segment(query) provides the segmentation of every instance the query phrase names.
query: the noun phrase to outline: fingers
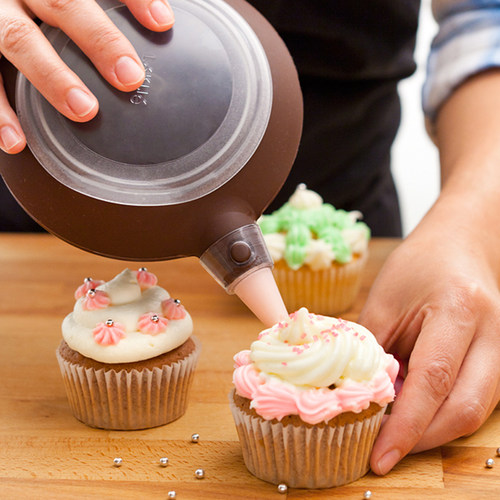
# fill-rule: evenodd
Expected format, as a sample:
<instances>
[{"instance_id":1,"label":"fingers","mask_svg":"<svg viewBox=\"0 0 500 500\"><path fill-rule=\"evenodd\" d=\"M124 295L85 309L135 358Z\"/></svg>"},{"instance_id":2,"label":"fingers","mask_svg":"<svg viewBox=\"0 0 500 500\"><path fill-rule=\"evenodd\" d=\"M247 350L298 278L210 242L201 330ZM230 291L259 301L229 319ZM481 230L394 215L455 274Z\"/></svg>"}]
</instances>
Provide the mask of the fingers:
<instances>
[{"instance_id":1,"label":"fingers","mask_svg":"<svg viewBox=\"0 0 500 500\"><path fill-rule=\"evenodd\" d=\"M435 319L429 318L422 323L422 330L411 355L407 376L402 389L393 406L390 417L382 428L373 450L371 460L372 470L378 474L385 474L419 442L429 425L453 387L461 365L476 330L472 324L454 322L440 311Z\"/></svg>"},{"instance_id":2,"label":"fingers","mask_svg":"<svg viewBox=\"0 0 500 500\"><path fill-rule=\"evenodd\" d=\"M465 359L452 391L438 411L412 452L417 452L429 449L462 436L469 435L477 430L485 421L494 409L500 398L500 367L497 361L500 355L500 344L498 334L494 325L489 331L489 335L482 336L473 342ZM497 356L491 356L492 352L496 352Z\"/></svg>"},{"instance_id":3,"label":"fingers","mask_svg":"<svg viewBox=\"0 0 500 500\"><path fill-rule=\"evenodd\" d=\"M174 23L174 14L167 0L120 0L126 4L136 19L144 26L153 31L164 31L170 29Z\"/></svg>"},{"instance_id":4,"label":"fingers","mask_svg":"<svg viewBox=\"0 0 500 500\"><path fill-rule=\"evenodd\" d=\"M111 21L107 15L94 0L76 2L72 0L64 0L39 2L38 0L26 0L26 3L36 16L51 25L59 27L72 39L89 58L100 73L110 84L122 91L131 91L139 87L145 76L144 67L133 46ZM60 60L52 59L52 63L57 66L57 74L69 71ZM18 59L29 59L27 52L35 49L32 43L17 55ZM44 82L37 80L32 82L38 88L48 89ZM31 70L23 64L23 72Z\"/></svg>"},{"instance_id":5,"label":"fingers","mask_svg":"<svg viewBox=\"0 0 500 500\"><path fill-rule=\"evenodd\" d=\"M76 121L86 121L94 117L98 109L98 104L96 99L77 76L65 66L51 45L33 21L21 10L10 9L0 17L0 52L18 68L56 109L69 118Z\"/></svg>"},{"instance_id":6,"label":"fingers","mask_svg":"<svg viewBox=\"0 0 500 500\"><path fill-rule=\"evenodd\" d=\"M5 152L11 154L16 154L23 150L26 144L26 140L16 115L14 111L11 107L8 101L4 90L2 78L0 74L0 148Z\"/></svg>"}]
</instances>

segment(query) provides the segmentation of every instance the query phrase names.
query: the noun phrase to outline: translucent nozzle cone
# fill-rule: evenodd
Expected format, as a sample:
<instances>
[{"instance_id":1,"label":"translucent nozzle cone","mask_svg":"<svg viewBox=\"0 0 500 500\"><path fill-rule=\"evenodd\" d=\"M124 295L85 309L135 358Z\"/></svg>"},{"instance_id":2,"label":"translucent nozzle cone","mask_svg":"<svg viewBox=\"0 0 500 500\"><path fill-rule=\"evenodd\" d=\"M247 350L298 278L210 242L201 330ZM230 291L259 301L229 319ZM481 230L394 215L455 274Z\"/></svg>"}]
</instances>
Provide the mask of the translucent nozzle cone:
<instances>
[{"instance_id":1,"label":"translucent nozzle cone","mask_svg":"<svg viewBox=\"0 0 500 500\"><path fill-rule=\"evenodd\" d=\"M243 226L232 231L212 244L200 257L201 263L210 274L225 288L228 293L235 293L266 326L270 326L288 315L271 270L273 263L266 246L258 224L252 223Z\"/></svg>"},{"instance_id":2,"label":"translucent nozzle cone","mask_svg":"<svg viewBox=\"0 0 500 500\"><path fill-rule=\"evenodd\" d=\"M238 282L234 290L235 293L267 328L286 318L288 314L282 298L277 286L270 268L266 267L251 273Z\"/></svg>"}]
</instances>

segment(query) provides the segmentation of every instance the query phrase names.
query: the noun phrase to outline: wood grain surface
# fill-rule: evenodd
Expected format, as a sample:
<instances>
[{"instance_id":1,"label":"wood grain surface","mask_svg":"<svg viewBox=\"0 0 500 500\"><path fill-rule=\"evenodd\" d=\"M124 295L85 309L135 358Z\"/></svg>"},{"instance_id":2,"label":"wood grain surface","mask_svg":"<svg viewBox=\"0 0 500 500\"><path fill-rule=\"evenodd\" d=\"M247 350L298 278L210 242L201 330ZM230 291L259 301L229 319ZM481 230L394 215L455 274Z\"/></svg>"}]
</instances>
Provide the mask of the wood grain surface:
<instances>
[{"instance_id":1,"label":"wood grain surface","mask_svg":"<svg viewBox=\"0 0 500 500\"><path fill-rule=\"evenodd\" d=\"M170 490L176 491L178 499L325 499L329 498L362 499L365 491L370 489L373 499L500 499L500 457L494 457L500 443L500 410L496 410L480 430L470 437L460 439L438 449L407 457L386 477L377 477L371 473L352 484L329 490L291 490L281 495L275 486L256 479L245 468L228 403L234 353L249 346L261 329L261 324L236 297L227 295L192 258L160 263L128 263L95 256L74 248L49 235L19 235L1 234L0 242L0 499L166 499ZM160 283L175 297L180 298L194 318L196 334L203 345L187 412L182 418L166 426L142 431L107 431L90 428L76 420L70 413L54 352L61 338L60 326L63 318L74 306L73 292L85 276L108 280L126 267L135 269L144 264L158 276ZM371 242L369 264L359 298L351 310L342 316L355 321L381 264L399 241L382 239ZM194 473L197 468L205 469L205 479L196 479ZM169 457L169 467L159 467L159 457ZM491 469L484 467L487 458L494 458L497 464ZM113 467L114 457L123 458L122 468ZM191 443L192 433L200 433L200 443Z\"/></svg>"}]
</instances>

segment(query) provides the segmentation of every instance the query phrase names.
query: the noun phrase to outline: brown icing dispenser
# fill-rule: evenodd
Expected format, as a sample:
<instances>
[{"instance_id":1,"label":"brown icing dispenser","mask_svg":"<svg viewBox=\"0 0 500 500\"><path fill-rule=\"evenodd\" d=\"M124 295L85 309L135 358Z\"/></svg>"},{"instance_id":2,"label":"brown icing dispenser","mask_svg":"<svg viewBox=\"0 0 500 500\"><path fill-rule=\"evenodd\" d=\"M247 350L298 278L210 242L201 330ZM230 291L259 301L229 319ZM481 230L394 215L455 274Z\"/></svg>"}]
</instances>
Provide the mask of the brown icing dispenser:
<instances>
[{"instance_id":1,"label":"brown icing dispenser","mask_svg":"<svg viewBox=\"0 0 500 500\"><path fill-rule=\"evenodd\" d=\"M110 18L132 43L145 64L146 80L135 92L123 93L110 86L71 40L62 31L42 24L44 33L66 64L74 70L97 97L101 106L98 115L88 123L74 123L60 115L21 74L6 71L6 87L27 137L29 148L17 155L1 155L0 172L15 197L28 213L50 232L81 249L112 258L143 261L198 256L206 270L230 293L236 293L267 326L282 318L286 312L270 271L272 263L256 221L284 183L297 153L302 127L302 98L296 70L286 47L271 25L251 6L242 0L170 0L177 21L169 32L154 33L141 26L120 1L112 0L99 2Z\"/></svg>"}]
</instances>

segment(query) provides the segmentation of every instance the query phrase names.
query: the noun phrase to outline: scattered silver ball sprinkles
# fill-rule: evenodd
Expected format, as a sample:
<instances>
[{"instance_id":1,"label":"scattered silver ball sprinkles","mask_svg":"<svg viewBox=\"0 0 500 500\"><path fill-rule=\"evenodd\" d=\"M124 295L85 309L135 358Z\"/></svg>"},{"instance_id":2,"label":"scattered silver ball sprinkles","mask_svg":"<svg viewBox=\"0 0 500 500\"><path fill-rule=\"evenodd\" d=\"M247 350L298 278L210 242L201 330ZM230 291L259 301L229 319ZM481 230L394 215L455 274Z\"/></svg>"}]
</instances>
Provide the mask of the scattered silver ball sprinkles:
<instances>
[{"instance_id":1,"label":"scattered silver ball sprinkles","mask_svg":"<svg viewBox=\"0 0 500 500\"><path fill-rule=\"evenodd\" d=\"M117 457L113 459L113 465L116 467L121 467L121 466L123 462L122 458Z\"/></svg>"},{"instance_id":2,"label":"scattered silver ball sprinkles","mask_svg":"<svg viewBox=\"0 0 500 500\"><path fill-rule=\"evenodd\" d=\"M486 469L487 468L491 468L493 467L495 462L494 461L492 458L488 458L485 462Z\"/></svg>"},{"instance_id":3,"label":"scattered silver ball sprinkles","mask_svg":"<svg viewBox=\"0 0 500 500\"><path fill-rule=\"evenodd\" d=\"M108 321L107 319L105 323L106 325L106 326L110 327L114 325L114 320L110 319L108 319Z\"/></svg>"},{"instance_id":4,"label":"scattered silver ball sprinkles","mask_svg":"<svg viewBox=\"0 0 500 500\"><path fill-rule=\"evenodd\" d=\"M173 491L169 491L167 497L168 495L168 499L176 499L177 496L175 491L171 490Z\"/></svg>"},{"instance_id":5,"label":"scattered silver ball sprinkles","mask_svg":"<svg viewBox=\"0 0 500 500\"><path fill-rule=\"evenodd\" d=\"M169 462L168 458L166 457L161 457L159 460L159 462L160 466L165 467L167 467Z\"/></svg>"},{"instance_id":6,"label":"scattered silver ball sprinkles","mask_svg":"<svg viewBox=\"0 0 500 500\"><path fill-rule=\"evenodd\" d=\"M287 485L283 483L278 485L277 489L280 494L284 494L287 493L288 489Z\"/></svg>"},{"instance_id":7,"label":"scattered silver ball sprinkles","mask_svg":"<svg viewBox=\"0 0 500 500\"><path fill-rule=\"evenodd\" d=\"M191 442L196 443L198 443L200 439L200 435L197 433L193 433L195 434L192 434L191 438Z\"/></svg>"},{"instance_id":8,"label":"scattered silver ball sprinkles","mask_svg":"<svg viewBox=\"0 0 500 500\"><path fill-rule=\"evenodd\" d=\"M370 490L366 490L368 491L365 491L363 495L363 499L370 499L372 496L372 492Z\"/></svg>"},{"instance_id":9,"label":"scattered silver ball sprinkles","mask_svg":"<svg viewBox=\"0 0 500 500\"><path fill-rule=\"evenodd\" d=\"M204 469L200 468L199 468L195 470L195 475L197 479L203 479L205 477L205 473Z\"/></svg>"}]
</instances>

